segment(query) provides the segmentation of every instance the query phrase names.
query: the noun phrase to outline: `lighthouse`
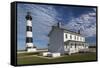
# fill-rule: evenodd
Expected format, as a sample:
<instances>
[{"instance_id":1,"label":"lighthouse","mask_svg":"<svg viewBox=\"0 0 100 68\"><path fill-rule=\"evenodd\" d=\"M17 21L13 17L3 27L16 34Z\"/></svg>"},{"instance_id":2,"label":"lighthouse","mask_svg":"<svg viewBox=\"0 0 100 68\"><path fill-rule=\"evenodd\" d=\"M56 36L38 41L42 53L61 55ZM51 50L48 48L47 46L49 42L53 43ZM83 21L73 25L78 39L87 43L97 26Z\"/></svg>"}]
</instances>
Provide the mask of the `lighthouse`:
<instances>
[{"instance_id":1,"label":"lighthouse","mask_svg":"<svg viewBox=\"0 0 100 68\"><path fill-rule=\"evenodd\" d=\"M32 17L30 12L27 12L27 14L25 18L26 18L26 51L29 52L35 52L36 50L36 46L34 46L33 42L32 29Z\"/></svg>"}]
</instances>

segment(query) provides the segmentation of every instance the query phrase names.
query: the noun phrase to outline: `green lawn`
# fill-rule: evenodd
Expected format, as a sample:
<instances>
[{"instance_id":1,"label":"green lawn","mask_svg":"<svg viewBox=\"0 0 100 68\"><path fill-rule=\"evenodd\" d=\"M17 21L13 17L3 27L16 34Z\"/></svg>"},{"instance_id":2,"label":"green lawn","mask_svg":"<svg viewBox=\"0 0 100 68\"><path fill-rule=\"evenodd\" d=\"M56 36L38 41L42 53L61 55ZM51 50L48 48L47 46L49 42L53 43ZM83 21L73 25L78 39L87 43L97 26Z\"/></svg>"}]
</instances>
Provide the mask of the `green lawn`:
<instances>
[{"instance_id":1,"label":"green lawn","mask_svg":"<svg viewBox=\"0 0 100 68\"><path fill-rule=\"evenodd\" d=\"M62 57L51 59L44 58L35 56L34 57L33 53L25 53L23 54L18 54L17 57L17 63L18 65L25 64L36 64L40 63L38 64L49 63L53 63L66 62L79 61L89 61L96 60L96 53L83 53L85 54L82 53L78 54L66 55ZM35 55L37 54L39 53L35 53Z\"/></svg>"}]
</instances>

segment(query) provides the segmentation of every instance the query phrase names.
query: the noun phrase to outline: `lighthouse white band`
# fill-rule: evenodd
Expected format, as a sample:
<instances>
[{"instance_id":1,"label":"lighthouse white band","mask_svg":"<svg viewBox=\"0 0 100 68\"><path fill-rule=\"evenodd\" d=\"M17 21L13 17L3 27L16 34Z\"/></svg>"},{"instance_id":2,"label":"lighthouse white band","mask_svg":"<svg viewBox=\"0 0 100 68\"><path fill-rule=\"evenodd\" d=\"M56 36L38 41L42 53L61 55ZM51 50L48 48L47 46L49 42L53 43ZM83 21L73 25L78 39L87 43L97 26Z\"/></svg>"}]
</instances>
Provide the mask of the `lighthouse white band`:
<instances>
[{"instance_id":1,"label":"lighthouse white band","mask_svg":"<svg viewBox=\"0 0 100 68\"><path fill-rule=\"evenodd\" d=\"M33 43L26 43L26 46L29 47L33 47Z\"/></svg>"},{"instance_id":2,"label":"lighthouse white band","mask_svg":"<svg viewBox=\"0 0 100 68\"><path fill-rule=\"evenodd\" d=\"M32 26L32 21L31 20L27 20L27 26Z\"/></svg>"},{"instance_id":3,"label":"lighthouse white band","mask_svg":"<svg viewBox=\"0 0 100 68\"><path fill-rule=\"evenodd\" d=\"M27 31L26 36L28 37L32 37L32 32L31 31Z\"/></svg>"}]
</instances>

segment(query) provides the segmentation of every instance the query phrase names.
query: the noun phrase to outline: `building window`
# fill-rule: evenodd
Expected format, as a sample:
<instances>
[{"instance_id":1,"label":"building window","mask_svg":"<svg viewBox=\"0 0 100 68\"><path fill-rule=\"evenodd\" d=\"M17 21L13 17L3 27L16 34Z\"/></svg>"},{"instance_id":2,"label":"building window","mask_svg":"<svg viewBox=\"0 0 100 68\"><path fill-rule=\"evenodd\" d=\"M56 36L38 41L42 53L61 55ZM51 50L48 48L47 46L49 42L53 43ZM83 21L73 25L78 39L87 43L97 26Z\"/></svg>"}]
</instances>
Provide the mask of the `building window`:
<instances>
[{"instance_id":1,"label":"building window","mask_svg":"<svg viewBox=\"0 0 100 68\"><path fill-rule=\"evenodd\" d=\"M66 33L66 38L68 38L68 37Z\"/></svg>"},{"instance_id":2,"label":"building window","mask_svg":"<svg viewBox=\"0 0 100 68\"><path fill-rule=\"evenodd\" d=\"M77 40L79 40L79 37L77 35Z\"/></svg>"},{"instance_id":3,"label":"building window","mask_svg":"<svg viewBox=\"0 0 100 68\"><path fill-rule=\"evenodd\" d=\"M77 38L77 36L75 36L75 41Z\"/></svg>"},{"instance_id":4,"label":"building window","mask_svg":"<svg viewBox=\"0 0 100 68\"><path fill-rule=\"evenodd\" d=\"M73 43L70 44L70 45L72 49Z\"/></svg>"},{"instance_id":5,"label":"building window","mask_svg":"<svg viewBox=\"0 0 100 68\"><path fill-rule=\"evenodd\" d=\"M83 36L83 41L85 41L85 38Z\"/></svg>"},{"instance_id":6,"label":"building window","mask_svg":"<svg viewBox=\"0 0 100 68\"><path fill-rule=\"evenodd\" d=\"M70 35L70 39L72 39L72 35Z\"/></svg>"},{"instance_id":7,"label":"building window","mask_svg":"<svg viewBox=\"0 0 100 68\"><path fill-rule=\"evenodd\" d=\"M71 42L71 47L72 49L72 45L73 45Z\"/></svg>"},{"instance_id":8,"label":"building window","mask_svg":"<svg viewBox=\"0 0 100 68\"><path fill-rule=\"evenodd\" d=\"M76 47L76 42L75 44L75 49Z\"/></svg>"},{"instance_id":9,"label":"building window","mask_svg":"<svg viewBox=\"0 0 100 68\"><path fill-rule=\"evenodd\" d=\"M81 45L84 46L84 44Z\"/></svg>"},{"instance_id":10,"label":"building window","mask_svg":"<svg viewBox=\"0 0 100 68\"><path fill-rule=\"evenodd\" d=\"M76 37L75 35L75 39L76 41Z\"/></svg>"},{"instance_id":11,"label":"building window","mask_svg":"<svg viewBox=\"0 0 100 68\"><path fill-rule=\"evenodd\" d=\"M82 41L82 37L80 37L80 41Z\"/></svg>"}]
</instances>

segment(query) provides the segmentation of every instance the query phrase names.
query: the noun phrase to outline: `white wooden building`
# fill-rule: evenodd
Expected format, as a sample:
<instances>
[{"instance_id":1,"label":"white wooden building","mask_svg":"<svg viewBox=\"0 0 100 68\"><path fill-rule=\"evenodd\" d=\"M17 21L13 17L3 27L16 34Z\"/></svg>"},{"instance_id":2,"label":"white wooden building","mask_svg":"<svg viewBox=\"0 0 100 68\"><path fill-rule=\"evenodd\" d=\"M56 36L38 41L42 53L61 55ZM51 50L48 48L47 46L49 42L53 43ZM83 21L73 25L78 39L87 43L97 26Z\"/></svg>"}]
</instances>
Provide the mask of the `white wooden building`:
<instances>
[{"instance_id":1,"label":"white wooden building","mask_svg":"<svg viewBox=\"0 0 100 68\"><path fill-rule=\"evenodd\" d=\"M85 36L84 38L80 33L73 32L62 28L60 28L59 22L57 26L53 26L51 31L50 32L48 36L49 36L49 42L48 47L48 51L52 53L57 53L55 52L63 54L68 53L66 54L76 53L80 51L84 51L88 49L88 46L85 40Z\"/></svg>"}]
</instances>

